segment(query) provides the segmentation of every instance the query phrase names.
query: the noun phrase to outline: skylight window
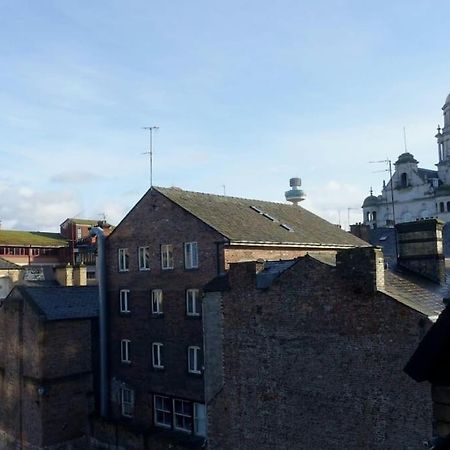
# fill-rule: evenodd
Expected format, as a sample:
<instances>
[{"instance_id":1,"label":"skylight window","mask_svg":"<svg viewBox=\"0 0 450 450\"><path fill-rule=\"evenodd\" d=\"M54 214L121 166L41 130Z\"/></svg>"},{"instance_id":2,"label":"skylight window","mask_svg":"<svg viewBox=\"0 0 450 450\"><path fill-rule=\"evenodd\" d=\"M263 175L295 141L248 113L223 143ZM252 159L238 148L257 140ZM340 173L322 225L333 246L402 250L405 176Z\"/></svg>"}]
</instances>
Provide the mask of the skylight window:
<instances>
[{"instance_id":1,"label":"skylight window","mask_svg":"<svg viewBox=\"0 0 450 450\"><path fill-rule=\"evenodd\" d=\"M284 223L280 223L280 227L281 227L287 230L288 231L292 232L294 231L293 228L288 225Z\"/></svg>"},{"instance_id":2,"label":"skylight window","mask_svg":"<svg viewBox=\"0 0 450 450\"><path fill-rule=\"evenodd\" d=\"M272 221L274 222L278 221L276 219L267 213L263 212L262 215Z\"/></svg>"},{"instance_id":3,"label":"skylight window","mask_svg":"<svg viewBox=\"0 0 450 450\"><path fill-rule=\"evenodd\" d=\"M259 214L263 214L263 211L259 209L259 208L253 205L250 205L250 208L255 211L259 213Z\"/></svg>"}]
</instances>

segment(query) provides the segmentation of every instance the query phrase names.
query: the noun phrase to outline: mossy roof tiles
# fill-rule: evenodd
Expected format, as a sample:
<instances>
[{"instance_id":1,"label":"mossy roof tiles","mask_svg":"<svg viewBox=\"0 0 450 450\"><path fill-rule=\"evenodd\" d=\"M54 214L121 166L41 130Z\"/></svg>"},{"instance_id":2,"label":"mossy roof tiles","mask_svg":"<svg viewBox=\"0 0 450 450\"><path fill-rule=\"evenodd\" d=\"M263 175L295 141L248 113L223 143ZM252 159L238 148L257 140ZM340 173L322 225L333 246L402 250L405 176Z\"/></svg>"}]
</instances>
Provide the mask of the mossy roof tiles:
<instances>
[{"instance_id":1,"label":"mossy roof tiles","mask_svg":"<svg viewBox=\"0 0 450 450\"><path fill-rule=\"evenodd\" d=\"M186 191L176 188L168 188L154 187L154 189L187 211L207 224L234 243L259 243L329 247L343 247L368 246L369 244L352 235L301 207L287 204Z\"/></svg>"},{"instance_id":2,"label":"mossy roof tiles","mask_svg":"<svg viewBox=\"0 0 450 450\"><path fill-rule=\"evenodd\" d=\"M7 230L0 230L0 246L23 246L46 247L66 247L68 244L66 239L60 233L38 232L27 231Z\"/></svg>"}]
</instances>

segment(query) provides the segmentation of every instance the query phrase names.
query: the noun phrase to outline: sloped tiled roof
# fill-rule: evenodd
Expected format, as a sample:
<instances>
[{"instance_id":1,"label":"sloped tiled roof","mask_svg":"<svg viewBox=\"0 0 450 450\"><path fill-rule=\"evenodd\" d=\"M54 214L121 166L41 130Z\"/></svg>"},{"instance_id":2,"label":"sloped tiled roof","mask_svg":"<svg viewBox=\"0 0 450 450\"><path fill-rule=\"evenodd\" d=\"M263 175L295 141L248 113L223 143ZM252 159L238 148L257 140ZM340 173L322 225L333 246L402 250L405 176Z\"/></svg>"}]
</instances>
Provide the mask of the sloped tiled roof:
<instances>
[{"instance_id":1,"label":"sloped tiled roof","mask_svg":"<svg viewBox=\"0 0 450 450\"><path fill-rule=\"evenodd\" d=\"M397 267L394 271L388 270L385 271L385 287L384 292L396 300L430 317L437 316L442 312L445 306L442 299L448 297L448 285L441 286L415 274Z\"/></svg>"},{"instance_id":2,"label":"sloped tiled roof","mask_svg":"<svg viewBox=\"0 0 450 450\"><path fill-rule=\"evenodd\" d=\"M40 287L36 286L20 286L16 288L29 300L34 304L45 317L48 321L57 320L80 319L97 317L99 312L98 299L98 287L94 286L79 287L45 286Z\"/></svg>"},{"instance_id":3,"label":"sloped tiled roof","mask_svg":"<svg viewBox=\"0 0 450 450\"><path fill-rule=\"evenodd\" d=\"M0 270L3 270L22 269L22 267L10 262L5 259L0 257Z\"/></svg>"},{"instance_id":4,"label":"sloped tiled roof","mask_svg":"<svg viewBox=\"0 0 450 450\"><path fill-rule=\"evenodd\" d=\"M286 204L186 191L176 188L165 188L155 187L154 189L216 230L232 242L285 244L326 247L343 247L368 246L366 242L348 233L301 207Z\"/></svg>"},{"instance_id":5,"label":"sloped tiled roof","mask_svg":"<svg viewBox=\"0 0 450 450\"><path fill-rule=\"evenodd\" d=\"M68 244L67 240L59 233L40 232L9 230L0 230L0 246L12 245L21 246L62 247L66 247Z\"/></svg>"}]
</instances>

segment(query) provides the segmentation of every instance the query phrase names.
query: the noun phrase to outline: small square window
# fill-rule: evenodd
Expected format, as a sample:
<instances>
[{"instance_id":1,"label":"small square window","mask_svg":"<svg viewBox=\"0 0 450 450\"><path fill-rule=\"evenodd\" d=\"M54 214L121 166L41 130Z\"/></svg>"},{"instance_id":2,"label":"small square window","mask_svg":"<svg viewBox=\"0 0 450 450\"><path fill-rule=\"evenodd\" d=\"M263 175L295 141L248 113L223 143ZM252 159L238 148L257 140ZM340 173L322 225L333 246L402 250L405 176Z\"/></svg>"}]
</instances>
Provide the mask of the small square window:
<instances>
[{"instance_id":1,"label":"small square window","mask_svg":"<svg viewBox=\"0 0 450 450\"><path fill-rule=\"evenodd\" d=\"M119 248L118 251L118 259L119 271L121 272L128 271L129 269L129 258L128 249L126 248Z\"/></svg>"},{"instance_id":2,"label":"small square window","mask_svg":"<svg viewBox=\"0 0 450 450\"><path fill-rule=\"evenodd\" d=\"M200 298L198 289L188 289L186 292L186 314L189 316L200 316L201 310Z\"/></svg>"},{"instance_id":3,"label":"small square window","mask_svg":"<svg viewBox=\"0 0 450 450\"><path fill-rule=\"evenodd\" d=\"M173 244L165 244L161 245L161 267L163 270L172 269L174 268L173 248Z\"/></svg>"},{"instance_id":4,"label":"small square window","mask_svg":"<svg viewBox=\"0 0 450 450\"><path fill-rule=\"evenodd\" d=\"M200 362L200 347L196 346L191 346L189 347L188 348L188 372L190 373L199 374L201 373Z\"/></svg>"},{"instance_id":5,"label":"small square window","mask_svg":"<svg viewBox=\"0 0 450 450\"><path fill-rule=\"evenodd\" d=\"M130 313L129 302L129 293L130 291L125 289L121 289L119 294L120 310L121 313Z\"/></svg>"},{"instance_id":6,"label":"small square window","mask_svg":"<svg viewBox=\"0 0 450 450\"><path fill-rule=\"evenodd\" d=\"M184 244L184 252L185 268L188 269L198 268L198 249L197 242L188 242Z\"/></svg>"},{"instance_id":7,"label":"small square window","mask_svg":"<svg viewBox=\"0 0 450 450\"><path fill-rule=\"evenodd\" d=\"M151 302L152 314L163 314L163 291L160 289L155 289L151 291Z\"/></svg>"},{"instance_id":8,"label":"small square window","mask_svg":"<svg viewBox=\"0 0 450 450\"><path fill-rule=\"evenodd\" d=\"M122 340L121 341L121 362L125 363L129 363L131 362L130 357L130 340L124 339Z\"/></svg>"},{"instance_id":9,"label":"small square window","mask_svg":"<svg viewBox=\"0 0 450 450\"><path fill-rule=\"evenodd\" d=\"M121 404L122 416L127 417L131 417L133 416L134 408L134 391L130 389L126 388L122 388L121 391Z\"/></svg>"},{"instance_id":10,"label":"small square window","mask_svg":"<svg viewBox=\"0 0 450 450\"><path fill-rule=\"evenodd\" d=\"M139 270L141 271L145 271L150 270L150 253L149 248L150 247L147 246L143 247L139 247L138 250L138 260Z\"/></svg>"},{"instance_id":11,"label":"small square window","mask_svg":"<svg viewBox=\"0 0 450 450\"><path fill-rule=\"evenodd\" d=\"M163 344L161 343L152 343L152 363L153 367L159 369L163 369L164 367L163 363L162 362L162 352Z\"/></svg>"}]
</instances>

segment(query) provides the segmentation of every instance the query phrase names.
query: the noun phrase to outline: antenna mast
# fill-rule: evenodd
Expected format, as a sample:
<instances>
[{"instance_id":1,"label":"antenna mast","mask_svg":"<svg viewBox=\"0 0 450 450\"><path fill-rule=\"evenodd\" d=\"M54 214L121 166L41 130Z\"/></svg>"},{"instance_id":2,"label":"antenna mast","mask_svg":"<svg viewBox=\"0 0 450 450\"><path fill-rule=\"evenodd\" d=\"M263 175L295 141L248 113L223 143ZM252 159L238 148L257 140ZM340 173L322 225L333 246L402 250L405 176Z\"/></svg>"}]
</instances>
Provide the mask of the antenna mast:
<instances>
[{"instance_id":1,"label":"antenna mast","mask_svg":"<svg viewBox=\"0 0 450 450\"><path fill-rule=\"evenodd\" d=\"M409 151L407 149L406 132L406 128L407 127L403 126L403 131L404 147L405 153Z\"/></svg>"},{"instance_id":2,"label":"antenna mast","mask_svg":"<svg viewBox=\"0 0 450 450\"><path fill-rule=\"evenodd\" d=\"M142 153L144 154L148 154L149 156L149 167L150 173L149 177L150 185L150 189L153 185L153 131L159 130L159 126L150 126L148 127L142 127L142 129L150 131L149 132L149 151L147 152Z\"/></svg>"}]
</instances>

